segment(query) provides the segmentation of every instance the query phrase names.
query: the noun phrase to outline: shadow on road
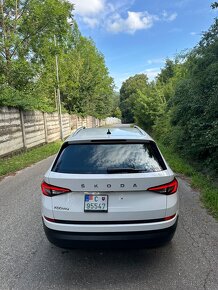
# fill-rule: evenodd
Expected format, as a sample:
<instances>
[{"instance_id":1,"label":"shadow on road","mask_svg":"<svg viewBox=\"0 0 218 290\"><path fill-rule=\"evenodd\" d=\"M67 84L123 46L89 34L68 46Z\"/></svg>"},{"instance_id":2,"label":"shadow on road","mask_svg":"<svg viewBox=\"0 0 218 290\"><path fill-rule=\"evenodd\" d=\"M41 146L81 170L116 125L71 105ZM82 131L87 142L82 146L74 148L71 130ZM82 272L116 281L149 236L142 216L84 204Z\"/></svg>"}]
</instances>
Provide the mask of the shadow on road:
<instances>
[{"instance_id":1,"label":"shadow on road","mask_svg":"<svg viewBox=\"0 0 218 290\"><path fill-rule=\"evenodd\" d=\"M173 256L174 248L173 242L165 246L154 249L120 249L90 250L86 249L68 250L61 249L49 244L45 248L41 257L43 259L43 263L38 261L34 266L34 271L30 270L29 282L26 287L37 285L39 280L43 281L44 286L49 282L52 289L52 285L58 288L59 286L64 289L72 288L81 289L130 289L136 287L133 285L141 284L140 288L143 287L143 283L149 284L160 271L162 272L170 270L175 259ZM45 264L48 260L48 265L45 272L41 272L39 265ZM36 276L32 276L34 272L39 274ZM169 265L167 270L167 265Z\"/></svg>"}]
</instances>

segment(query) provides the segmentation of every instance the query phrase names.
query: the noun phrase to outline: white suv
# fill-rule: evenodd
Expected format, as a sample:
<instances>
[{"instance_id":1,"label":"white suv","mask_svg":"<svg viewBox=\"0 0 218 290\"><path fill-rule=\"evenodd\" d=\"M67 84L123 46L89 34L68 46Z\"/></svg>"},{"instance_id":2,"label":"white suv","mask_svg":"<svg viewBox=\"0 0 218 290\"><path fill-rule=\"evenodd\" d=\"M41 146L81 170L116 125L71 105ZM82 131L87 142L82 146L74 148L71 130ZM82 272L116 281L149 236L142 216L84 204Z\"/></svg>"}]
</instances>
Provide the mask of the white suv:
<instances>
[{"instance_id":1,"label":"white suv","mask_svg":"<svg viewBox=\"0 0 218 290\"><path fill-rule=\"evenodd\" d=\"M94 128L90 129L80 128L64 142L50 169L46 172L42 186L42 217L46 236L51 243L65 248L86 246L93 247L113 245L124 247L128 245L135 247L140 246L156 246L169 242L172 238L176 229L178 216L178 183L174 175L161 154L152 138L140 128L135 126L134 128Z\"/></svg>"}]
</instances>

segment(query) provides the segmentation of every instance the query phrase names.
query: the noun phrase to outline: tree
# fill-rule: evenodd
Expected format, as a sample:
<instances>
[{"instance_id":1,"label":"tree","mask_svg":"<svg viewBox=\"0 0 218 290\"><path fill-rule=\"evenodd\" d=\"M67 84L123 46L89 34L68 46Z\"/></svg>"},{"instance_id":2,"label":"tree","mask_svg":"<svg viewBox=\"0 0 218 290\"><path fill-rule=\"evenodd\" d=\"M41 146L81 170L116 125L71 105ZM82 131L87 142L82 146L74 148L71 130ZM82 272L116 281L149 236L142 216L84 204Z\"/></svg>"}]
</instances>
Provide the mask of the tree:
<instances>
[{"instance_id":1,"label":"tree","mask_svg":"<svg viewBox=\"0 0 218 290\"><path fill-rule=\"evenodd\" d=\"M64 76L62 83L63 100L65 106L69 112L75 112L83 115L87 114L102 118L108 116L111 112L112 108L113 88L114 87L113 80L109 75L107 67L106 67L103 55L98 51L93 41L84 37L80 36L77 44L74 50L70 51L67 55L64 55L61 61L61 70Z\"/></svg>"},{"instance_id":2,"label":"tree","mask_svg":"<svg viewBox=\"0 0 218 290\"><path fill-rule=\"evenodd\" d=\"M211 5L212 9L214 9L218 8L218 2L213 2Z\"/></svg>"},{"instance_id":3,"label":"tree","mask_svg":"<svg viewBox=\"0 0 218 290\"><path fill-rule=\"evenodd\" d=\"M64 48L67 36L71 30L70 25L68 21L71 17L73 6L66 1L54 0L45 0L41 1L33 0L22 0L18 1L12 0L1 1L0 18L0 64L1 68L0 73L0 84L1 88L0 101L3 105L5 104L14 105L13 94L17 96L16 103L27 109L35 107L40 109L47 100L49 96L45 99L42 98L42 95L49 82L44 81L44 86L41 76L49 75L45 71L51 62L55 52L54 43L54 33L58 34L59 42ZM10 91L15 92L4 99L5 93ZM54 92L55 83L53 81L52 90ZM47 108L51 105L50 101ZM40 105L36 106L37 102ZM40 87L42 90L40 93Z\"/></svg>"},{"instance_id":4,"label":"tree","mask_svg":"<svg viewBox=\"0 0 218 290\"><path fill-rule=\"evenodd\" d=\"M171 59L166 59L165 66L158 75L157 78L160 82L166 84L170 78L172 78L174 75L174 71L175 65L174 61L170 60Z\"/></svg>"},{"instance_id":5,"label":"tree","mask_svg":"<svg viewBox=\"0 0 218 290\"><path fill-rule=\"evenodd\" d=\"M120 92L120 107L122 114L123 121L127 123L131 123L134 122L134 115L133 108L134 110L135 101L138 95L138 91L145 91L148 87L148 79L146 75L144 74L138 74L132 77L131 77L124 82L121 87Z\"/></svg>"},{"instance_id":6,"label":"tree","mask_svg":"<svg viewBox=\"0 0 218 290\"><path fill-rule=\"evenodd\" d=\"M122 115L123 119L127 122L135 122L142 127L148 131L151 131L156 119L160 114L162 110L163 103L161 100L160 96L157 92L156 88L154 87L153 83L149 83L146 75L140 74L141 75L136 75L126 80L123 84L120 91L121 101L121 107Z\"/></svg>"},{"instance_id":7,"label":"tree","mask_svg":"<svg viewBox=\"0 0 218 290\"><path fill-rule=\"evenodd\" d=\"M162 82L161 74L165 73L164 68L161 72L156 81L155 86L157 90L166 99L166 105L163 114L156 120L154 125L155 133L159 136L169 145L169 144L182 153L191 160L200 161L202 167L217 170L218 146L218 91L218 21L216 18L214 23L208 31L203 34L202 38L197 46L183 58L181 62L175 61L173 71L174 73Z\"/></svg>"},{"instance_id":8,"label":"tree","mask_svg":"<svg viewBox=\"0 0 218 290\"><path fill-rule=\"evenodd\" d=\"M173 101L175 106L172 121L173 126L175 126L180 129L180 139L186 140L180 148L185 152L196 159L200 159L208 163L209 167L217 167L216 160L218 156L218 129L218 53L218 22L216 19L214 24L203 36L199 44L191 53L187 61L189 75L180 84L177 89Z\"/></svg>"},{"instance_id":9,"label":"tree","mask_svg":"<svg viewBox=\"0 0 218 290\"><path fill-rule=\"evenodd\" d=\"M55 55L58 55L61 93L61 99L65 108L69 113L78 113L82 115L92 115L101 118L108 116L111 113L113 105L113 80L109 75L108 70L105 64L104 57L97 49L93 41L82 36L73 17L73 6L66 0L4 0L3 4L0 9L0 105L11 105L26 109L40 109L48 111L55 110L55 87L57 89ZM57 46L54 43L54 35L56 36Z\"/></svg>"},{"instance_id":10,"label":"tree","mask_svg":"<svg viewBox=\"0 0 218 290\"><path fill-rule=\"evenodd\" d=\"M1 3L0 34L1 35L0 42L0 50L6 75L10 75L10 70L13 69L13 62L20 61L31 63L29 61L42 62L46 59L46 53L50 52L51 47L53 47L53 42L54 34L59 35L59 41L65 41L65 35L70 31L70 26L67 19L72 17L71 14L73 7L67 1L51 0L45 0L41 1L33 0L23 0L19 1L11 0L5 0ZM8 81L10 85L10 77Z\"/></svg>"},{"instance_id":11,"label":"tree","mask_svg":"<svg viewBox=\"0 0 218 290\"><path fill-rule=\"evenodd\" d=\"M152 86L153 85L149 86L148 90L143 92L142 91L138 91L138 95L135 102L134 111L134 119L137 124L142 127L147 131L152 131L152 129L154 125L156 120L162 112L163 109L162 104L158 95L154 87Z\"/></svg>"}]
</instances>

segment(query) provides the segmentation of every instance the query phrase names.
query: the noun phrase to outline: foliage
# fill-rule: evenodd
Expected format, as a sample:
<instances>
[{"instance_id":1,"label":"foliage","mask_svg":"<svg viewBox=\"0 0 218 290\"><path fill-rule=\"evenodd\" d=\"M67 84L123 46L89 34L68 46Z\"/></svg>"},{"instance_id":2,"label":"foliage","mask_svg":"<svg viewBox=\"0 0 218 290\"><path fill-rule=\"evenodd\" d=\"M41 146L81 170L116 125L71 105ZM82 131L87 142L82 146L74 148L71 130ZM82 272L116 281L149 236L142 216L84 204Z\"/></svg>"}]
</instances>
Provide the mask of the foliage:
<instances>
[{"instance_id":1,"label":"foliage","mask_svg":"<svg viewBox=\"0 0 218 290\"><path fill-rule=\"evenodd\" d=\"M111 116L114 117L121 119L122 118L122 114L120 108L120 96L118 92L114 92L113 96L112 97L112 107Z\"/></svg>"},{"instance_id":2,"label":"foliage","mask_svg":"<svg viewBox=\"0 0 218 290\"><path fill-rule=\"evenodd\" d=\"M153 83L149 83L146 74L140 74L129 78L122 85L120 92L121 103L120 106L122 114L122 118L124 122L129 123L135 122L139 125L143 127L149 132L154 125L156 120L161 114L163 110L164 106L163 98L158 92L156 88Z\"/></svg>"},{"instance_id":3,"label":"foliage","mask_svg":"<svg viewBox=\"0 0 218 290\"><path fill-rule=\"evenodd\" d=\"M135 122L150 132L152 131L158 139L168 146L172 146L177 152L199 165L206 174L209 172L215 175L218 171L218 63L218 19L215 19L214 23L207 32L203 33L202 38L197 46L190 51L179 55L173 60L167 59L164 67L159 74L154 82L149 83L146 75L138 75L131 77L123 83L120 91L122 116L125 122Z\"/></svg>"},{"instance_id":4,"label":"foliage","mask_svg":"<svg viewBox=\"0 0 218 290\"><path fill-rule=\"evenodd\" d=\"M157 93L155 88L153 84L149 84L147 76L144 74L141 74L128 78L122 85L120 92L121 104L120 104L122 115L124 122L130 123L135 122L144 127L145 129L150 130L154 124L157 117L160 113L162 109L163 105L161 98Z\"/></svg>"},{"instance_id":5,"label":"foliage","mask_svg":"<svg viewBox=\"0 0 218 290\"><path fill-rule=\"evenodd\" d=\"M120 108L118 107L116 107L112 113L111 116L116 118L121 119L122 118L122 114Z\"/></svg>"},{"instance_id":6,"label":"foliage","mask_svg":"<svg viewBox=\"0 0 218 290\"><path fill-rule=\"evenodd\" d=\"M200 160L202 164L208 168L217 170L218 148L218 53L218 22L216 19L214 25L203 36L198 46L194 48L188 56L185 64L187 71L187 73L185 77L179 79L176 84L175 93L171 100L171 109L173 113L171 116L171 124L172 128L171 133L171 140L173 137L174 141L175 147L194 160ZM176 131L178 132L172 137L172 133Z\"/></svg>"},{"instance_id":7,"label":"foliage","mask_svg":"<svg viewBox=\"0 0 218 290\"><path fill-rule=\"evenodd\" d=\"M147 89L148 85L148 79L146 75L144 74L138 74L128 79L123 83L121 88L120 91L120 106L122 114L123 121L127 123L131 123L134 122L134 114L133 110L135 102L138 96L138 92L140 91L144 91Z\"/></svg>"},{"instance_id":8,"label":"foliage","mask_svg":"<svg viewBox=\"0 0 218 290\"><path fill-rule=\"evenodd\" d=\"M161 102L161 98L160 100L159 96L153 86L149 86L147 90L147 91L144 92L138 91L138 95L135 101L133 112L134 112L134 118L135 122L144 128L145 130L150 131L159 115L162 113L163 104Z\"/></svg>"},{"instance_id":9,"label":"foliage","mask_svg":"<svg viewBox=\"0 0 218 290\"><path fill-rule=\"evenodd\" d=\"M213 2L211 5L212 9L214 9L218 8L218 2Z\"/></svg>"},{"instance_id":10,"label":"foliage","mask_svg":"<svg viewBox=\"0 0 218 290\"><path fill-rule=\"evenodd\" d=\"M47 111L53 111L56 107L55 92L57 88L55 55L58 55L61 96L63 104L68 111L86 115L90 114L99 118L103 118L109 115L113 109L113 80L109 75L103 56L97 49L93 41L82 36L73 17L73 5L66 0L22 0L18 1L12 0L5 0L1 2L0 15L0 105L7 105L19 107L25 109L39 109ZM56 37L57 45L55 45L54 36Z\"/></svg>"},{"instance_id":11,"label":"foliage","mask_svg":"<svg viewBox=\"0 0 218 290\"><path fill-rule=\"evenodd\" d=\"M186 160L178 155L171 146L165 146L164 144L160 143L159 142L159 146L166 159L170 166L176 173L180 173L187 176L191 178L191 183L193 187L200 190L201 194L201 198L205 206L213 215L215 217L218 219L218 190L212 179L208 176L205 176L205 174L200 173Z\"/></svg>"}]
</instances>

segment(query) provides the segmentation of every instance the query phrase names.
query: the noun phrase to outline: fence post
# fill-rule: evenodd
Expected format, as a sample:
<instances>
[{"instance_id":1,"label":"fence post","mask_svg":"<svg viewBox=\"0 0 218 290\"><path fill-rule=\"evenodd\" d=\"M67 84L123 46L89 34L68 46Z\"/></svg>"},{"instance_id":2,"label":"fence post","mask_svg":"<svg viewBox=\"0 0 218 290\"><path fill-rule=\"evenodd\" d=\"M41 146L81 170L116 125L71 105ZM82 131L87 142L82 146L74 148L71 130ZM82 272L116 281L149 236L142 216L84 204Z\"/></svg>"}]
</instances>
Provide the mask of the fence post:
<instances>
[{"instance_id":1,"label":"fence post","mask_svg":"<svg viewBox=\"0 0 218 290\"><path fill-rule=\"evenodd\" d=\"M27 149L27 144L26 139L25 128L24 119L23 112L20 108L19 112L20 110L20 114L21 128L22 134L23 144L23 148L26 149Z\"/></svg>"},{"instance_id":2,"label":"fence post","mask_svg":"<svg viewBox=\"0 0 218 290\"><path fill-rule=\"evenodd\" d=\"M45 137L45 143L48 143L48 137L47 126L47 122L46 118L47 116L45 112L43 112L44 127Z\"/></svg>"}]
</instances>

